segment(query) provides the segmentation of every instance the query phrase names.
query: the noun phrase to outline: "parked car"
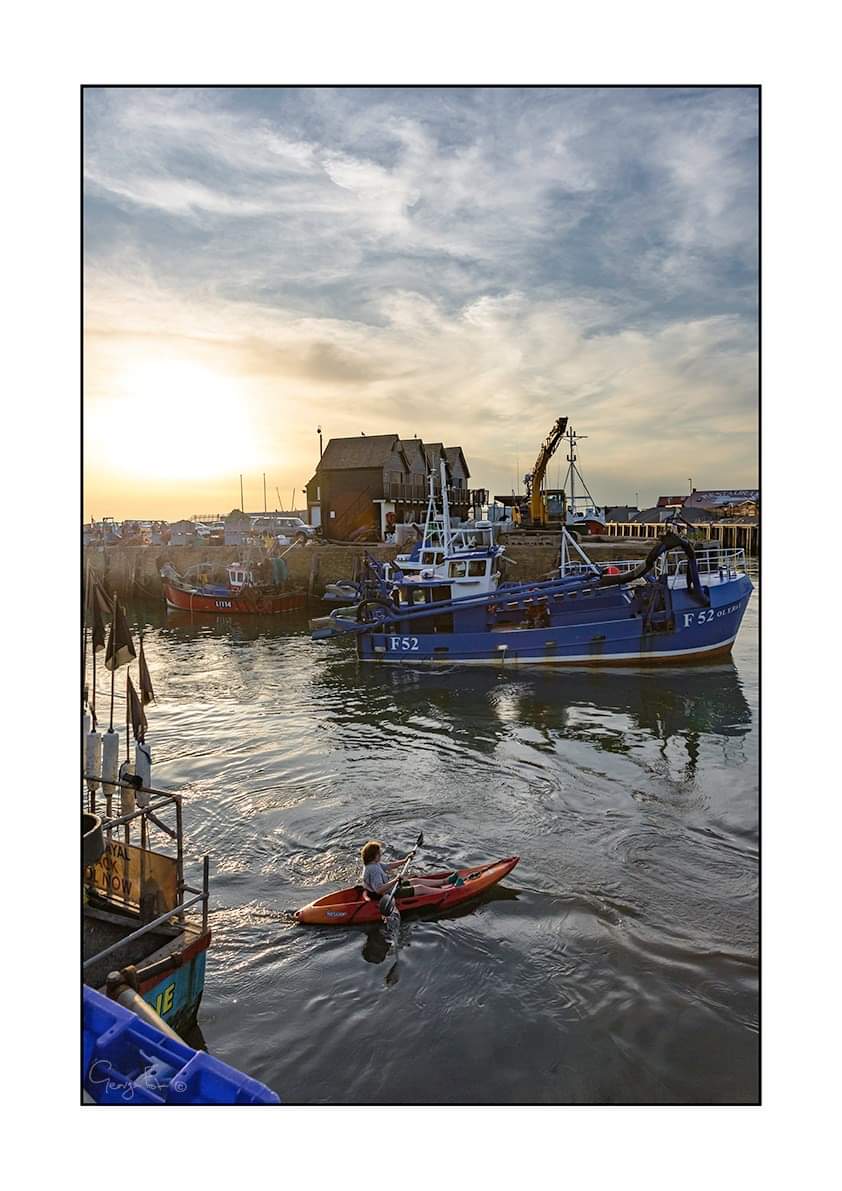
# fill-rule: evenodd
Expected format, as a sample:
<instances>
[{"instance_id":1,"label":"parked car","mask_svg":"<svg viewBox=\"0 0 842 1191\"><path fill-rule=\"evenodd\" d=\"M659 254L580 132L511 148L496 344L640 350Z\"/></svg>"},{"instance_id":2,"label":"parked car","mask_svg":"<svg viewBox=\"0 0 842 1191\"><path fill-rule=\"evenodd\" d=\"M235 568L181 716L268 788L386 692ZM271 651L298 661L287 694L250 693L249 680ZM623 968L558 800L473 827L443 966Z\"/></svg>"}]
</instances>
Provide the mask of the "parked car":
<instances>
[{"instance_id":1,"label":"parked car","mask_svg":"<svg viewBox=\"0 0 842 1191\"><path fill-rule=\"evenodd\" d=\"M316 528L304 522L301 518L292 516L275 516L274 521L279 541L298 541L303 542L316 538Z\"/></svg>"}]
</instances>

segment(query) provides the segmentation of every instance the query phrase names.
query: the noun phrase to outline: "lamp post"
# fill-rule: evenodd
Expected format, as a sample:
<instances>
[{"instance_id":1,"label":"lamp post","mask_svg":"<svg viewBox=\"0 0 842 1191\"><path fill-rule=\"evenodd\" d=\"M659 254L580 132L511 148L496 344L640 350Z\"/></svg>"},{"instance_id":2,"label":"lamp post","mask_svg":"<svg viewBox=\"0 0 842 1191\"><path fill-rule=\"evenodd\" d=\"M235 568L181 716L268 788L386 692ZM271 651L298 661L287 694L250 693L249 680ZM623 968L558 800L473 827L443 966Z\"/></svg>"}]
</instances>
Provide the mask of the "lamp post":
<instances>
[{"instance_id":1,"label":"lamp post","mask_svg":"<svg viewBox=\"0 0 842 1191\"><path fill-rule=\"evenodd\" d=\"M321 460L323 452L322 439L322 429L320 425L317 427L317 431L319 438L319 442L320 458Z\"/></svg>"}]
</instances>

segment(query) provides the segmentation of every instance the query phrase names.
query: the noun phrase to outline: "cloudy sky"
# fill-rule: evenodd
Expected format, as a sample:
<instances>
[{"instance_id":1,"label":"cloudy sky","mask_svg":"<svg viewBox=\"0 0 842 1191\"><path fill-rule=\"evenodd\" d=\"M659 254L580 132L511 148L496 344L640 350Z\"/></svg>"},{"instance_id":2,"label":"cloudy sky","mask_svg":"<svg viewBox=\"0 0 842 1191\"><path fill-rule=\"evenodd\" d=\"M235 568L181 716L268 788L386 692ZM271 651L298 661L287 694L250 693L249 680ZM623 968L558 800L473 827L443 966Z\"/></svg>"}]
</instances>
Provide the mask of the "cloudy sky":
<instances>
[{"instance_id":1,"label":"cloudy sky","mask_svg":"<svg viewBox=\"0 0 842 1191\"><path fill-rule=\"evenodd\" d=\"M660 494L757 484L757 99L754 89L414 89L88 89L85 94L85 515L171 517L228 510L239 504L239 473L245 473L246 507L262 508L264 471L272 505L300 494L318 459L317 425L330 436L395 432L464 446L474 485L508 493L533 460L555 417L566 413L583 436L579 463L597 502L650 504ZM563 466L560 452L549 472L554 485Z\"/></svg>"}]
</instances>

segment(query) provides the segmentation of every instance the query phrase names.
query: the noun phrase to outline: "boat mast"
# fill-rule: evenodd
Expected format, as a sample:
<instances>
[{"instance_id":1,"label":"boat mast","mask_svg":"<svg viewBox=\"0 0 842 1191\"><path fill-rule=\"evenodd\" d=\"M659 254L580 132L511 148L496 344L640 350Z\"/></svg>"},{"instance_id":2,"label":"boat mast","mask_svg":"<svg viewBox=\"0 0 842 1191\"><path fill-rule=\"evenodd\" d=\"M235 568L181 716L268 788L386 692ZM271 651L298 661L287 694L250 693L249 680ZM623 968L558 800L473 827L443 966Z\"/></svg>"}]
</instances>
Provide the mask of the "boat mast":
<instances>
[{"instance_id":1,"label":"boat mast","mask_svg":"<svg viewBox=\"0 0 842 1191\"><path fill-rule=\"evenodd\" d=\"M569 464L568 471L565 481L565 488L569 488L570 499L569 502L571 510L575 516L575 466L576 456L575 452L576 438L572 425L568 431L567 437L569 441L569 451L567 458Z\"/></svg>"},{"instance_id":2,"label":"boat mast","mask_svg":"<svg viewBox=\"0 0 842 1191\"><path fill-rule=\"evenodd\" d=\"M585 493L595 511L598 507L592 495L577 466L577 460L576 447L579 440L589 437L577 435L571 426L566 437L569 441L569 451L567 458L569 465L565 480L565 491L569 491L569 505L571 512L575 515L576 511L575 504L575 480L578 475Z\"/></svg>"},{"instance_id":3,"label":"boat mast","mask_svg":"<svg viewBox=\"0 0 842 1191\"><path fill-rule=\"evenodd\" d=\"M428 477L430 491L429 495L423 535L422 541L422 545L426 545L429 540L430 525L435 516L434 474L431 472Z\"/></svg>"},{"instance_id":4,"label":"boat mast","mask_svg":"<svg viewBox=\"0 0 842 1191\"><path fill-rule=\"evenodd\" d=\"M452 548L450 519L446 488L446 470L444 461L440 461L440 470L443 518L443 529L444 545L446 554L450 553Z\"/></svg>"}]
</instances>

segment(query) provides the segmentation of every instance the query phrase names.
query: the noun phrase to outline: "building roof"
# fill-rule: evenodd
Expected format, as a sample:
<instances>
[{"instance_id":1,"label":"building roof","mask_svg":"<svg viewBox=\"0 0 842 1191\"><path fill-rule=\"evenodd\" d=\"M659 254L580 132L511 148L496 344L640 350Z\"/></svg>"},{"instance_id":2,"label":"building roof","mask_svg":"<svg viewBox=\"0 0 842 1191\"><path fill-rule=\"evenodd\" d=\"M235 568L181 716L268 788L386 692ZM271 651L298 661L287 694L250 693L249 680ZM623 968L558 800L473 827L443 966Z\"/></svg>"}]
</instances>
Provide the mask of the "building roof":
<instances>
[{"instance_id":1,"label":"building roof","mask_svg":"<svg viewBox=\"0 0 842 1191\"><path fill-rule=\"evenodd\" d=\"M694 490L686 499L686 506L711 507L724 507L731 504L736 504L759 500L759 490Z\"/></svg>"},{"instance_id":2,"label":"building roof","mask_svg":"<svg viewBox=\"0 0 842 1191\"><path fill-rule=\"evenodd\" d=\"M470 474L464 454L461 447L457 446L455 447L444 447L443 449L447 463L451 467L460 461L466 478L470 478Z\"/></svg>"},{"instance_id":3,"label":"building roof","mask_svg":"<svg viewBox=\"0 0 842 1191\"><path fill-rule=\"evenodd\" d=\"M423 441L417 437L412 439L400 440L400 445L412 470L418 470L419 467L425 474L427 470L427 464L424 445Z\"/></svg>"},{"instance_id":4,"label":"building roof","mask_svg":"<svg viewBox=\"0 0 842 1191\"><path fill-rule=\"evenodd\" d=\"M328 470L345 470L380 467L389 461L395 449L401 447L399 436L395 434L363 435L345 438L333 438L329 440L319 464L319 469Z\"/></svg>"},{"instance_id":5,"label":"building roof","mask_svg":"<svg viewBox=\"0 0 842 1191\"><path fill-rule=\"evenodd\" d=\"M665 496L658 497L657 506L659 508L682 506L687 498L684 496L673 496L671 497Z\"/></svg>"},{"instance_id":6,"label":"building roof","mask_svg":"<svg viewBox=\"0 0 842 1191\"><path fill-rule=\"evenodd\" d=\"M686 503L681 513L681 517L690 524L698 524L717 520L716 516L709 509L702 507L690 507Z\"/></svg>"}]
</instances>

